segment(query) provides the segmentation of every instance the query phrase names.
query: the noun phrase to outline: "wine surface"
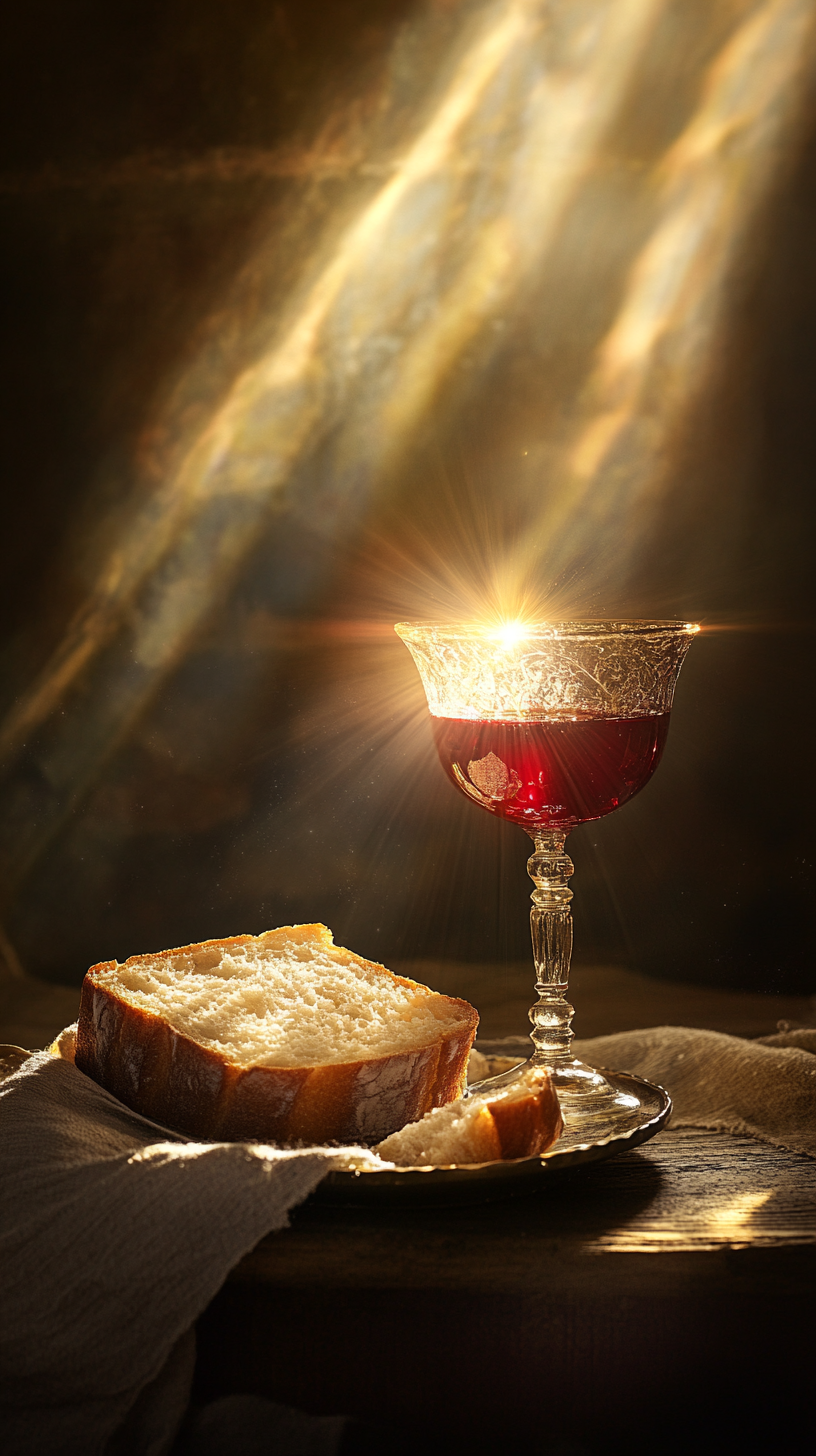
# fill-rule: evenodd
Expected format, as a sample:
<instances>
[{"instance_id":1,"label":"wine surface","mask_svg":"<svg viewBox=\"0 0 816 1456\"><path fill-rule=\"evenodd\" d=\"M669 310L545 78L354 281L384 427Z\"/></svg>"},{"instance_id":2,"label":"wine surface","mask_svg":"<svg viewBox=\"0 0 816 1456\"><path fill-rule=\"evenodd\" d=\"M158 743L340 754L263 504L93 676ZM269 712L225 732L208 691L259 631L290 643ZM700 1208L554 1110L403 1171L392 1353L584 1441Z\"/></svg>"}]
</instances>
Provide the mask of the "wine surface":
<instances>
[{"instance_id":1,"label":"wine surface","mask_svg":"<svg viewBox=\"0 0 816 1456\"><path fill-rule=\"evenodd\" d=\"M601 817L628 801L646 784L660 761L668 730L669 714L632 718L582 718L571 720L528 722L432 718L435 742L442 765L457 788L492 813L530 829L574 825Z\"/></svg>"}]
</instances>

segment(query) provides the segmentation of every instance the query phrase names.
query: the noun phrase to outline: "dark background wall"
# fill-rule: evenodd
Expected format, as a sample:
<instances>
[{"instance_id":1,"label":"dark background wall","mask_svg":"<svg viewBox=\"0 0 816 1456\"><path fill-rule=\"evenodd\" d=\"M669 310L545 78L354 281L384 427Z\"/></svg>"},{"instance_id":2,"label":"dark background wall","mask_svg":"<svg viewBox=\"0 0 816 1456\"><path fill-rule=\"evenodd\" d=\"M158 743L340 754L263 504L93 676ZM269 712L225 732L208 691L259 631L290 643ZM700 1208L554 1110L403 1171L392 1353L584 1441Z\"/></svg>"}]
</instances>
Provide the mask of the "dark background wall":
<instances>
[{"instance_id":1,"label":"dark background wall","mask_svg":"<svg viewBox=\"0 0 816 1456\"><path fill-rule=\"evenodd\" d=\"M5 932L30 972L71 983L95 960L291 920L325 919L340 940L384 961L427 955L486 961L526 956L526 838L458 800L435 763L418 680L388 623L433 608L435 560L461 558L478 578L489 545L513 540L533 489L545 490L553 374L581 351L568 322L546 328L534 309L514 323L505 346L453 379L380 489L344 530L323 531L313 509L275 514L184 654L17 875L17 829L6 834ZM392 49L417 8L408 2L59 4L42 0L14 18L3 64L0 193L4 255L2 625L3 707L12 708L41 669L87 589L89 542L138 482L146 430L164 393L206 350L229 353L258 310L249 262L261 241L271 250L262 294L267 310L285 300L300 266L291 220L318 233L335 209L350 211L373 184L360 160L393 76ZM671 470L633 569L623 581L614 573L614 546L558 589L564 612L695 617L710 624L684 667L666 760L650 789L618 815L574 833L579 958L624 961L657 976L787 991L813 991L813 564L816 348L816 137L804 117L796 153L780 157L776 187L735 263L728 310L704 385L674 442ZM18 841L49 807L45 759L35 743L7 768L3 803L28 806ZM456 24L456 5L431 6L434 45Z\"/></svg>"}]
</instances>

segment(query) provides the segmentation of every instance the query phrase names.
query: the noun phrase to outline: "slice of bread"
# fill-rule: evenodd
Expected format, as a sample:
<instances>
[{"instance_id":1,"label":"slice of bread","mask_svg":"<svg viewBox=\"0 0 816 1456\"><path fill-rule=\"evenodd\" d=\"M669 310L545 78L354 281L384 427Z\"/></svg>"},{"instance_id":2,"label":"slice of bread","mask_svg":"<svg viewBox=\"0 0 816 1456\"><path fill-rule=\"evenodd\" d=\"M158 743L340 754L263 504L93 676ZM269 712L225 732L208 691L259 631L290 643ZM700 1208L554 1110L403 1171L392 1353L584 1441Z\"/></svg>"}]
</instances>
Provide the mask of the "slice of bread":
<instances>
[{"instance_id":1,"label":"slice of bread","mask_svg":"<svg viewBox=\"0 0 816 1456\"><path fill-rule=\"evenodd\" d=\"M408 1125L379 1143L375 1150L382 1159L401 1166L458 1165L538 1156L554 1144L563 1129L563 1119L552 1079L546 1070L530 1067L504 1088L477 1092L430 1112L420 1121Z\"/></svg>"},{"instance_id":2,"label":"slice of bread","mask_svg":"<svg viewBox=\"0 0 816 1456\"><path fill-rule=\"evenodd\" d=\"M459 1096L465 1085L467 1061L479 1014L465 1001L441 995L335 945L325 925L280 928L256 937L240 936L93 966L83 982L76 1045L76 1066L140 1114L194 1137L223 1140L253 1139L275 1143L373 1142Z\"/></svg>"}]
</instances>

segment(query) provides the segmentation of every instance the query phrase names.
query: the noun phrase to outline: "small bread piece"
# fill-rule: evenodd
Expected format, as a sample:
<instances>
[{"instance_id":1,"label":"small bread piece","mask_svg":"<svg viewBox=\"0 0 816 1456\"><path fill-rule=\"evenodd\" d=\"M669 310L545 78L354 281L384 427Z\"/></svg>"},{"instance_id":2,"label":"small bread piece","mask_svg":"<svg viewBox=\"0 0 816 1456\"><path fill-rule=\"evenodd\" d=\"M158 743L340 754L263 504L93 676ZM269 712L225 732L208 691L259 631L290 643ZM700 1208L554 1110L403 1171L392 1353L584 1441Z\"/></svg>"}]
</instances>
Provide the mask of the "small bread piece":
<instances>
[{"instance_id":1,"label":"small bread piece","mask_svg":"<svg viewBox=\"0 0 816 1456\"><path fill-rule=\"evenodd\" d=\"M540 1155L553 1145L563 1129L563 1120L553 1081L547 1070L530 1067L505 1088L471 1095L428 1113L421 1121L410 1124L378 1144L375 1150L382 1159L403 1166L452 1165L514 1159Z\"/></svg>"},{"instance_id":2,"label":"small bread piece","mask_svg":"<svg viewBox=\"0 0 816 1456\"><path fill-rule=\"evenodd\" d=\"M284 927L256 937L240 936L93 966L83 982L76 1042L76 1066L140 1114L194 1137L224 1140L254 1139L278 1144L375 1141L460 1095L479 1014L465 1001L441 995L337 946L325 925Z\"/></svg>"}]
</instances>

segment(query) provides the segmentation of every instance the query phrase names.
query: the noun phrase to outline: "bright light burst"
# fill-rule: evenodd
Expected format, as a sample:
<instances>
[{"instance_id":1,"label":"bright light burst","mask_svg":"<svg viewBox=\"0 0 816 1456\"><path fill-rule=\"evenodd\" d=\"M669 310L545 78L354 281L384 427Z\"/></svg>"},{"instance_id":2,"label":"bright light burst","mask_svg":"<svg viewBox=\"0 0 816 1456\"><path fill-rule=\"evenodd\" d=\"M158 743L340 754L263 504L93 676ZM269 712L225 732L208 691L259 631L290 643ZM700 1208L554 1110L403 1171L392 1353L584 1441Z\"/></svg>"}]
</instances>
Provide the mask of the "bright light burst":
<instances>
[{"instance_id":1,"label":"bright light burst","mask_svg":"<svg viewBox=\"0 0 816 1456\"><path fill-rule=\"evenodd\" d=\"M523 622L516 620L504 624L493 634L504 648L511 648L519 644L527 636L527 628Z\"/></svg>"}]
</instances>

